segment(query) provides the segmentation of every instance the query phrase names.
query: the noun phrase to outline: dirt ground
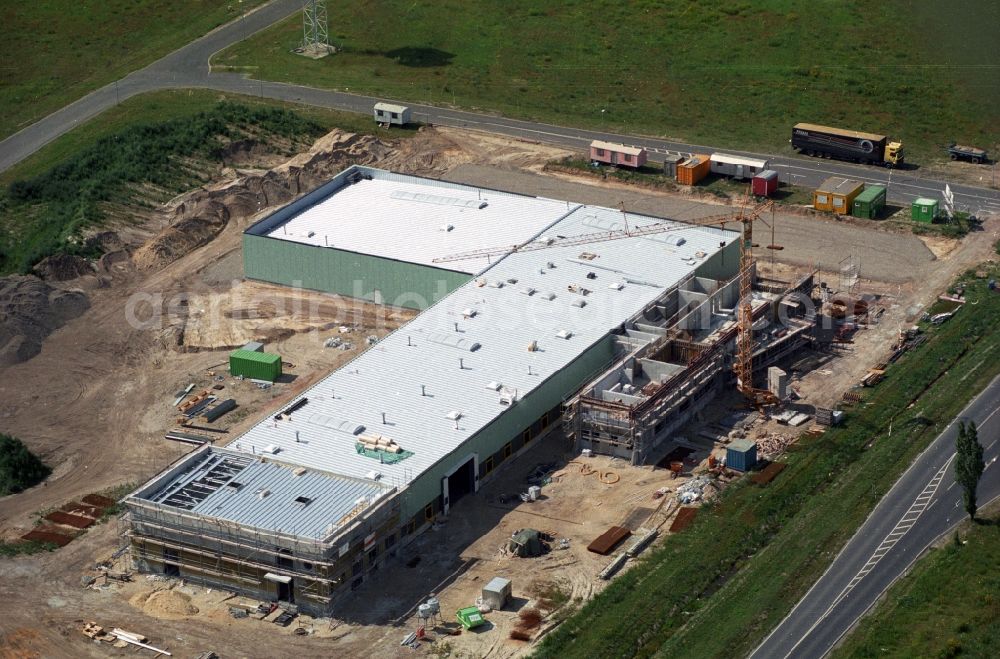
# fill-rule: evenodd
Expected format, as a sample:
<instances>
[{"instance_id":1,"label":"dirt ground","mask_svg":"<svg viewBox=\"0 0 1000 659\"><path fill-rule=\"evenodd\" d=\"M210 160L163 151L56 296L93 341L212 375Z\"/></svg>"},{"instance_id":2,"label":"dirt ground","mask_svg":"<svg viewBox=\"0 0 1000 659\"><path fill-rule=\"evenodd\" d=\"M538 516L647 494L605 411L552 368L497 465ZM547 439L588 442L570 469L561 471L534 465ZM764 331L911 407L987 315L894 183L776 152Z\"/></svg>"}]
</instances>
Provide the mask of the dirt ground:
<instances>
[{"instance_id":1,"label":"dirt ground","mask_svg":"<svg viewBox=\"0 0 1000 659\"><path fill-rule=\"evenodd\" d=\"M112 656L136 652L93 643L78 631L84 620L146 634L153 644L183 656L211 649L225 656L408 656L414 651L398 644L416 625L415 606L435 592L448 621L456 608L470 604L493 575L513 580L514 606L488 615L489 629L446 638L422 644L423 653L443 652L446 645L467 656L507 657L525 653L528 644L508 638L520 610L539 606L546 617L532 637L605 585L596 575L610 559L586 552L586 545L611 525L654 526L664 520L652 495L660 487L678 488L665 469L628 466L599 457L589 459L593 470L614 472L621 480L611 485L583 473L564 443L554 436L537 443L478 492L457 503L447 521L402 550L399 561L362 586L339 621L299 619L286 629L261 620L231 618L227 593L139 576L131 583L82 588L80 580L119 546L114 522L96 526L61 550L0 561L0 657ZM36 358L3 369L0 404L3 431L19 437L55 470L45 484L0 500L0 539L16 538L33 525L35 513L114 485L145 480L192 448L166 441L162 435L174 425L174 394L191 382L199 388L222 384L220 395L237 399L238 409L218 421L223 443L364 347L367 335L381 336L410 317L405 313L318 294L241 281L240 232L268 208L246 203L206 243L155 267L138 268L125 255L106 262L102 276L57 284L86 291L91 307L48 336ZM837 282L836 262L851 254L861 260L861 292L878 293L885 310L879 323L863 330L835 356L821 355L789 365L793 383L809 405L830 405L886 355L898 329L914 319L959 272L988 257L1000 223L994 218L964 241L922 241L913 236L808 216L777 214L774 239L786 249L760 261L762 271L788 280L818 263L826 281ZM627 209L683 219L725 212L725 208L684 197L636 191L625 186L539 174L545 162L566 154L558 149L471 131L427 129L401 145L381 145L368 161L380 167L521 192ZM226 351L250 339L263 339L287 361L285 380L266 391L225 376ZM526 526L553 533L555 549L543 557L527 559L504 556L498 551L513 531ZM539 463L555 463L563 475L544 487L541 501L513 505L498 498L526 491L526 474ZM696 462L706 460L713 444L694 429L684 431ZM730 412L721 401L699 424L723 425ZM322 347L331 335L351 341L351 351ZM163 231L162 219L138 234L147 240ZM757 432L782 433L788 429L762 426ZM267 196L278 204L285 194Z\"/></svg>"}]
</instances>

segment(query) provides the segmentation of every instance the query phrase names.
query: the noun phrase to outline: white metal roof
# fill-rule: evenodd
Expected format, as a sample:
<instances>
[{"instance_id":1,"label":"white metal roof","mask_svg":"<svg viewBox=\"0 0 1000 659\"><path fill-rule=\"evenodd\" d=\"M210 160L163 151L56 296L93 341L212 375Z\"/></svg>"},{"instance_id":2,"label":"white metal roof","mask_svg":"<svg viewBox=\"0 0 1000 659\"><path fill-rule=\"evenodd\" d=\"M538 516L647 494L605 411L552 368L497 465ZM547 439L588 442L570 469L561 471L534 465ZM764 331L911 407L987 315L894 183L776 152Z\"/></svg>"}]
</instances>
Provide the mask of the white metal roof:
<instances>
[{"instance_id":1,"label":"white metal roof","mask_svg":"<svg viewBox=\"0 0 1000 659\"><path fill-rule=\"evenodd\" d=\"M374 110L379 110L379 109L391 112L396 112L401 114L410 109L406 106L383 102L378 102L374 104Z\"/></svg>"},{"instance_id":2,"label":"white metal roof","mask_svg":"<svg viewBox=\"0 0 1000 659\"><path fill-rule=\"evenodd\" d=\"M342 187L263 234L269 237L317 246L329 247L474 274L489 266L489 259L484 257L438 265L433 263L433 259L476 249L519 244L531 239L576 206L567 202L513 194L360 168L356 168L372 176Z\"/></svg>"},{"instance_id":3,"label":"white metal roof","mask_svg":"<svg viewBox=\"0 0 1000 659\"><path fill-rule=\"evenodd\" d=\"M358 478L378 469L385 484L403 487L509 409L499 402L503 393L524 397L694 270L700 263L737 237L735 232L676 223L679 232L513 253L366 351L301 394L309 400L287 420L265 419L230 444L230 448L258 454L270 447L278 449L275 459ZM591 234L625 225L622 213L613 209L580 206L547 230L542 238ZM414 455L396 464L383 464L356 452L357 432L362 425L366 434L386 436ZM360 184L352 187L372 192L376 197L350 201L358 210L399 203L391 193L402 188ZM631 228L660 221L649 217L627 215ZM590 289L587 295L569 291L573 287ZM373 209L378 216L389 215L384 209ZM553 202L563 212L567 205Z\"/></svg>"},{"instance_id":4,"label":"white metal roof","mask_svg":"<svg viewBox=\"0 0 1000 659\"><path fill-rule=\"evenodd\" d=\"M633 155L638 155L644 151L644 148L629 146L622 144L598 140L594 140L591 144L592 148L604 149L621 153Z\"/></svg>"},{"instance_id":5,"label":"white metal roof","mask_svg":"<svg viewBox=\"0 0 1000 659\"><path fill-rule=\"evenodd\" d=\"M768 161L763 159L758 159L739 156L721 153L715 153L710 156L712 161L726 164L750 166L751 167L763 168L767 166Z\"/></svg>"},{"instance_id":6,"label":"white metal roof","mask_svg":"<svg viewBox=\"0 0 1000 659\"><path fill-rule=\"evenodd\" d=\"M216 447L207 447L193 454L186 468L151 491L140 494L139 498L171 506L183 502L182 510L240 524L249 527L319 540L338 532L351 523L353 510L367 510L393 491L391 487L370 479L349 478L310 469L296 468L257 456L252 458L244 453ZM183 494L185 487L202 479L213 463L231 456L243 459L223 479L195 486L195 499Z\"/></svg>"}]
</instances>

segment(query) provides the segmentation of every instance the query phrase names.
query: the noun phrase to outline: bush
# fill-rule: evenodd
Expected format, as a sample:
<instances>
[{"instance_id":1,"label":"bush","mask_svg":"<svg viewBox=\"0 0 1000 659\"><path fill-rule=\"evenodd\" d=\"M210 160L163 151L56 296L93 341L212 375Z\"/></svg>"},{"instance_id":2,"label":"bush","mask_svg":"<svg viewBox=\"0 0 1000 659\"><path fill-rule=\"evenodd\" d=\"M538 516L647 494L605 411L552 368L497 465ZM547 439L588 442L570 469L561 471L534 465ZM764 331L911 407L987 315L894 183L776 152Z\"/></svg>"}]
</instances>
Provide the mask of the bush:
<instances>
[{"instance_id":1,"label":"bush","mask_svg":"<svg viewBox=\"0 0 1000 659\"><path fill-rule=\"evenodd\" d=\"M43 480L51 473L51 469L29 451L19 439L0 433L0 496L16 493L20 492L35 485Z\"/></svg>"}]
</instances>

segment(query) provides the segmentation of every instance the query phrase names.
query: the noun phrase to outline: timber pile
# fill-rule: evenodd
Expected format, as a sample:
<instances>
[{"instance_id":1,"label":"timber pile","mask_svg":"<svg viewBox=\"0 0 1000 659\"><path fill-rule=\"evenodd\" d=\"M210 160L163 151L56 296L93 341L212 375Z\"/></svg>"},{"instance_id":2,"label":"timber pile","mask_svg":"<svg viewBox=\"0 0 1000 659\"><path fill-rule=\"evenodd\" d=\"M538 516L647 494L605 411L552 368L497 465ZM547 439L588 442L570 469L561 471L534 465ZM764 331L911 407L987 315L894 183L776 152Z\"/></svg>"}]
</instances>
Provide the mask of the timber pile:
<instances>
[{"instance_id":1,"label":"timber pile","mask_svg":"<svg viewBox=\"0 0 1000 659\"><path fill-rule=\"evenodd\" d=\"M81 630L83 634L92 640L106 642L120 648L130 645L150 650L157 656L163 655L172 656L170 652L147 644L148 639L142 635L117 628L107 631L95 622L87 622Z\"/></svg>"},{"instance_id":2,"label":"timber pile","mask_svg":"<svg viewBox=\"0 0 1000 659\"><path fill-rule=\"evenodd\" d=\"M758 452L761 457L768 458L774 457L783 453L790 444L792 443L793 439L780 434L771 434L767 436L756 440L758 445Z\"/></svg>"},{"instance_id":3,"label":"timber pile","mask_svg":"<svg viewBox=\"0 0 1000 659\"><path fill-rule=\"evenodd\" d=\"M402 453L403 449L393 439L380 435L363 434L359 436L359 443L363 445L366 450L381 451L394 454Z\"/></svg>"}]
</instances>

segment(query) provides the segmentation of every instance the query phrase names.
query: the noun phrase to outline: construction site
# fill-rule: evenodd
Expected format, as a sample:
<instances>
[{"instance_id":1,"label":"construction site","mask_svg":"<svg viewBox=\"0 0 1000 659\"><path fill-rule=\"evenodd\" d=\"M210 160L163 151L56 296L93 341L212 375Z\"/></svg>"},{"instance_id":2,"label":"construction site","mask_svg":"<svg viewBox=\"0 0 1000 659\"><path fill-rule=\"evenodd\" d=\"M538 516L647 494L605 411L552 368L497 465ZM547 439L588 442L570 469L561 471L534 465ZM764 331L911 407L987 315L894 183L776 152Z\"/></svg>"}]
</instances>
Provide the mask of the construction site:
<instances>
[{"instance_id":1,"label":"construction site","mask_svg":"<svg viewBox=\"0 0 1000 659\"><path fill-rule=\"evenodd\" d=\"M72 535L64 548L0 567L1 591L45 612L36 620L13 613L12 628L53 654L104 656L131 639L160 650L272 657L294 652L389 656L448 651L465 656L519 656L650 549L691 524L700 506L736 479L780 480L782 453L801 437L824 432L891 358L917 339L910 328L954 274L983 257L989 245L894 234L744 198L730 200L664 193L543 170L565 151L458 129L424 129L404 145L333 134L295 163L294 186L265 200L245 172L174 203L172 219L153 226L94 282L74 280L92 307L46 340L39 356L9 368L26 391L76 354L69 335L100 337L138 289L174 293L198 278L182 309L153 327L127 330L118 344L141 345L122 366L96 377L80 363L56 386L80 388L78 395L55 392L69 415L112 402L145 412L88 420L79 435L107 434L118 463L76 452L51 481L3 511L5 538L32 531L31 514L128 480L120 519ZM175 223L210 200L230 208L220 233L168 262L150 260ZM242 349L280 355L272 376L237 375L230 359ZM80 635L80 618L148 636L89 629ZM250 174L273 183L290 170L286 164ZM42 571L54 574L51 587L32 594L29 584ZM11 387L11 409L30 403ZM75 446L52 430L47 441Z\"/></svg>"}]
</instances>

